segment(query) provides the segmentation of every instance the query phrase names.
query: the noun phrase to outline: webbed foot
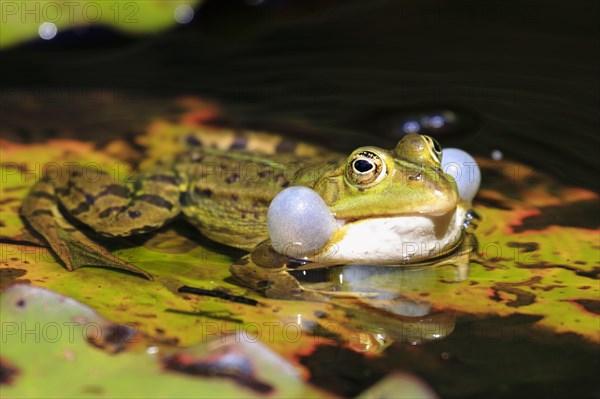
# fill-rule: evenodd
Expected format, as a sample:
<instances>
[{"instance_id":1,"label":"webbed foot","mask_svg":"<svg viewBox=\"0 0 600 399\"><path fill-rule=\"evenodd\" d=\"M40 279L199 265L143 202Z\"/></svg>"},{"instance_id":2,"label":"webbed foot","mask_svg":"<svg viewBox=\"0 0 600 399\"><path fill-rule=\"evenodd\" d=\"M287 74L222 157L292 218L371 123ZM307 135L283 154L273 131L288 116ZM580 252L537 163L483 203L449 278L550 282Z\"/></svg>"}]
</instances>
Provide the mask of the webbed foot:
<instances>
[{"instance_id":1,"label":"webbed foot","mask_svg":"<svg viewBox=\"0 0 600 399\"><path fill-rule=\"evenodd\" d=\"M47 242L55 254L64 264L70 272L84 266L94 266L126 270L142 276L153 281L152 275L117 257L101 246L91 240L77 229L68 221L63 216L59 210L56 199L54 186L50 183L42 181L36 184L29 195L25 199L21 209L21 213L27 221Z\"/></svg>"}]
</instances>

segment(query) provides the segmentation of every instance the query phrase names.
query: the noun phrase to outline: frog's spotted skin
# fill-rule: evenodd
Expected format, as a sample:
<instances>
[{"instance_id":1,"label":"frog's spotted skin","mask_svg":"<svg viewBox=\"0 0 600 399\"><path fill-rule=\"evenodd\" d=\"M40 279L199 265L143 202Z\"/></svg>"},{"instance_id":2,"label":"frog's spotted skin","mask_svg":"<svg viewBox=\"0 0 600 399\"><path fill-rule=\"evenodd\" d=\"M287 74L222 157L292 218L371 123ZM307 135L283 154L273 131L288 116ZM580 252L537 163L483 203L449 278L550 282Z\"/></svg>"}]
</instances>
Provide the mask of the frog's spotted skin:
<instances>
[{"instance_id":1,"label":"frog's spotted skin","mask_svg":"<svg viewBox=\"0 0 600 399\"><path fill-rule=\"evenodd\" d=\"M305 257L312 267L358 261L379 264L404 264L436 257L455 248L461 242L464 217L470 204L460 199L455 181L441 170L441 150L435 141L426 136L406 135L392 151L374 147L362 147L341 160L337 154L309 153L306 148L280 141L271 154L262 153L245 139L234 137L226 148L192 136L185 139L191 150L164 157L154 168L148 168L134 181L121 182L104 172L91 179L80 169L74 168L56 180L47 179L36 184L23 204L22 213L32 227L44 237L70 270L86 265L101 265L125 269L151 277L133 265L114 258L103 248L82 234L60 214L59 203L73 217L100 235L111 237L127 236L156 230L178 216L183 216L209 238L224 244L254 251L231 267L232 274L245 284L279 298L318 298L321 294L306 290L286 272L295 261L274 251L269 242L266 224L267 209L275 195L289 186L305 186L315 191L323 200L340 225L324 248L352 246L366 233L370 237L361 251L348 251L329 262L320 262L322 256ZM412 257L394 249L395 238L426 241L429 246L422 256Z\"/></svg>"}]
</instances>

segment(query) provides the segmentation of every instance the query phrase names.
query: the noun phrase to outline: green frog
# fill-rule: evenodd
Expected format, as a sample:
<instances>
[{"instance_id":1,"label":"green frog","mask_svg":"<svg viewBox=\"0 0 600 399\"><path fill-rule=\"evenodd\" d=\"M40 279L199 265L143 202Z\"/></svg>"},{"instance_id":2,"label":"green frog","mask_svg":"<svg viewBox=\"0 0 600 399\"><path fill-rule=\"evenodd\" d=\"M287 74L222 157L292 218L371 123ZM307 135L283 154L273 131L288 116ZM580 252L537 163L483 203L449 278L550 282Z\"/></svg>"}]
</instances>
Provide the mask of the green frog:
<instances>
[{"instance_id":1,"label":"green frog","mask_svg":"<svg viewBox=\"0 0 600 399\"><path fill-rule=\"evenodd\" d=\"M31 227L42 235L69 271L88 265L125 269L152 279L150 274L115 256L81 232L77 225L83 224L99 235L107 237L124 237L153 231L182 216L209 239L250 252L229 267L233 277L245 285L274 298L316 300L349 293L305 288L290 272L346 264L370 264L400 266L455 264L463 277L475 242L467 231L473 220L470 210L472 195L462 198L456 180L442 169L442 151L437 141L426 135L410 134L404 136L391 151L371 146L358 148L347 157L331 153L299 155L286 145L270 154L253 151L247 142L236 140L227 148L205 145L193 139L190 149L162 161L132 181L119 181L106 172L95 170L91 177L83 165L73 166L56 176L48 176L36 183L24 201L21 212ZM295 211L289 211L288 202L294 202L298 196L303 198Z\"/></svg>"}]
</instances>

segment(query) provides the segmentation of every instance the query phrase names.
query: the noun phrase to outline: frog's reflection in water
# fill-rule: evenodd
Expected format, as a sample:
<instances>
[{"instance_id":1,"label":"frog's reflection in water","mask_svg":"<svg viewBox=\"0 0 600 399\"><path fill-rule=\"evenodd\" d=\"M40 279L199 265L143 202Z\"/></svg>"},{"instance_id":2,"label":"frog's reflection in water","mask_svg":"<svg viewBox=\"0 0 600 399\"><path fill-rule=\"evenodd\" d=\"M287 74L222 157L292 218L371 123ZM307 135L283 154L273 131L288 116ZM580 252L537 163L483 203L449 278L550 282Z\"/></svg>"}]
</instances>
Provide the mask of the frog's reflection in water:
<instances>
[{"instance_id":1,"label":"frog's reflection in water","mask_svg":"<svg viewBox=\"0 0 600 399\"><path fill-rule=\"evenodd\" d=\"M380 352L393 343L416 345L444 339L454 331L456 316L454 311L436 308L426 299L434 291L438 294L447 291L448 284L460 282L453 267L426 267L394 268L379 266L351 265L295 272L295 276L307 287L359 294L354 298L344 299L340 298L332 299L333 306L345 313L345 328L353 332L354 340L348 344L352 349L363 352Z\"/></svg>"}]
</instances>

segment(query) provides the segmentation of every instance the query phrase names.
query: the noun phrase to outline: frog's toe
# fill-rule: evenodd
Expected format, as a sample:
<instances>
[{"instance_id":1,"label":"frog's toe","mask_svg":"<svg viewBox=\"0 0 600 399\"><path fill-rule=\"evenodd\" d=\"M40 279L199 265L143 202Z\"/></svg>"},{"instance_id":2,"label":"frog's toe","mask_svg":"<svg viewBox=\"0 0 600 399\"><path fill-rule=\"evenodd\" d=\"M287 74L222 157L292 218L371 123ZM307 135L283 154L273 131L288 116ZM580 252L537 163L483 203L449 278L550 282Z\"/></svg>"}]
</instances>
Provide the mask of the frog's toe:
<instances>
[{"instance_id":1,"label":"frog's toe","mask_svg":"<svg viewBox=\"0 0 600 399\"><path fill-rule=\"evenodd\" d=\"M65 237L61 234L62 240L60 248L63 250L58 252L56 247L51 241L50 244L60 258L65 264L70 271L86 266L92 266L117 269L125 270L132 273L143 276L149 280L154 280L153 276L145 271L127 262L112 254L102 247L92 242L81 238L74 240Z\"/></svg>"}]
</instances>

